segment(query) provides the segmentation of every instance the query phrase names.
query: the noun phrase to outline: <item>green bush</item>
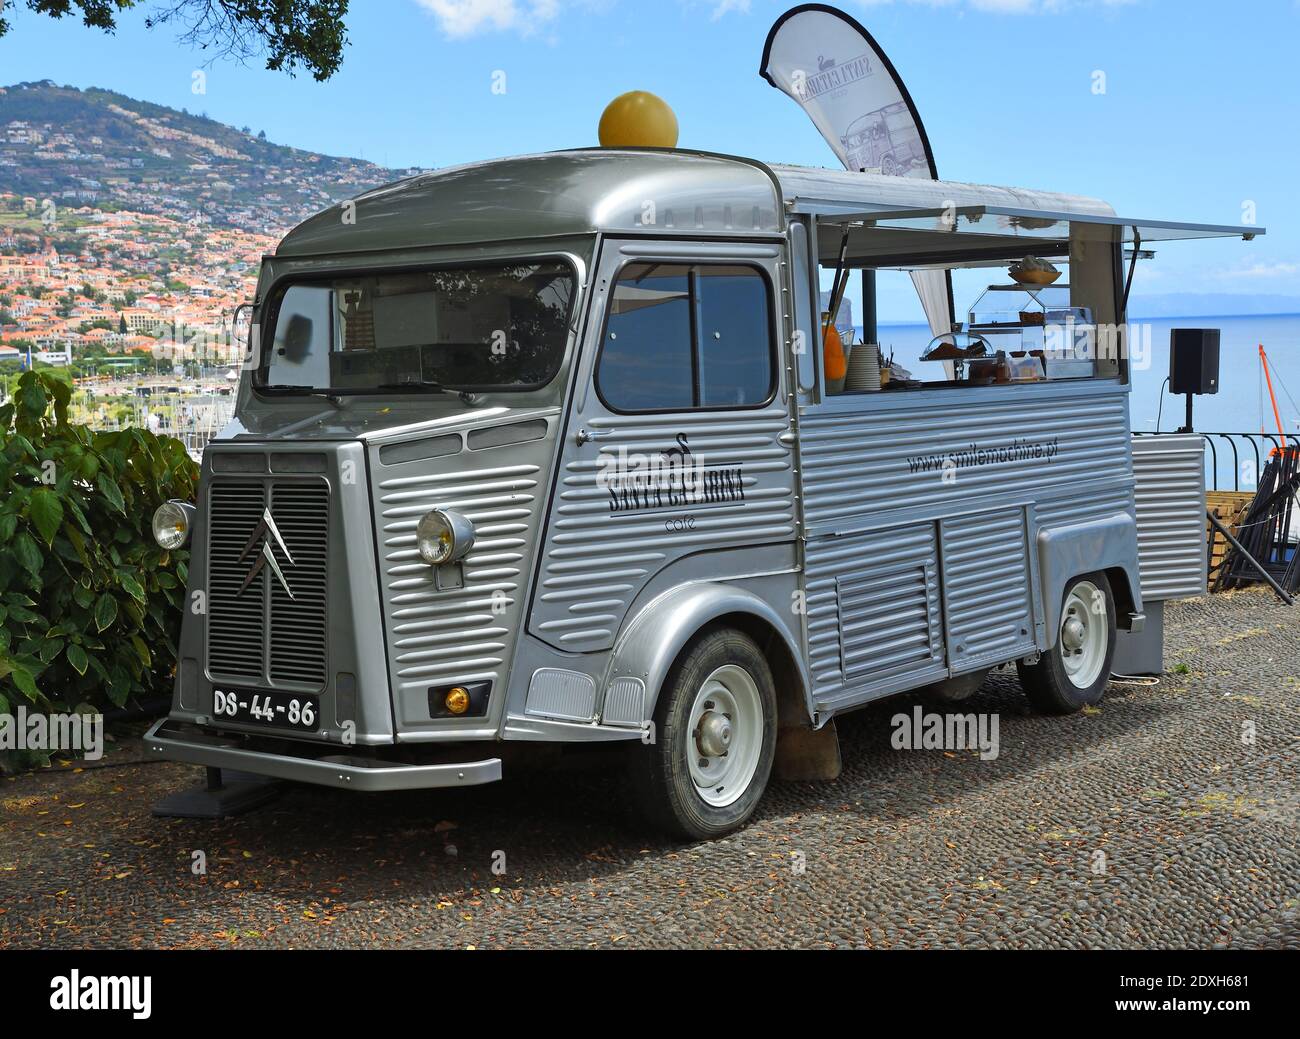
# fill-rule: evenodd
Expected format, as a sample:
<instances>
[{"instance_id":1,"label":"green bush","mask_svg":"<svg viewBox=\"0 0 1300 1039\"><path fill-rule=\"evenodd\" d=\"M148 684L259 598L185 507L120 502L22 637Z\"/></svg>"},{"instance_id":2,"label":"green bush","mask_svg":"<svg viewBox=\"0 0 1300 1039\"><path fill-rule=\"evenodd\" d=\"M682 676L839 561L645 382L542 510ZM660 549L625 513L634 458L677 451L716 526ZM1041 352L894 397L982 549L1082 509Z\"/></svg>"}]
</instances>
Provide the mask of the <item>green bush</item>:
<instances>
[{"instance_id":1,"label":"green bush","mask_svg":"<svg viewBox=\"0 0 1300 1039\"><path fill-rule=\"evenodd\" d=\"M136 429L102 433L67 422L72 387L66 378L44 370L21 375L12 400L0 408L0 713L11 713L20 703L44 712L100 711L169 692L185 590L189 550L167 553L152 538L151 519L156 506L170 498L194 500L198 470L180 441Z\"/></svg>"}]
</instances>

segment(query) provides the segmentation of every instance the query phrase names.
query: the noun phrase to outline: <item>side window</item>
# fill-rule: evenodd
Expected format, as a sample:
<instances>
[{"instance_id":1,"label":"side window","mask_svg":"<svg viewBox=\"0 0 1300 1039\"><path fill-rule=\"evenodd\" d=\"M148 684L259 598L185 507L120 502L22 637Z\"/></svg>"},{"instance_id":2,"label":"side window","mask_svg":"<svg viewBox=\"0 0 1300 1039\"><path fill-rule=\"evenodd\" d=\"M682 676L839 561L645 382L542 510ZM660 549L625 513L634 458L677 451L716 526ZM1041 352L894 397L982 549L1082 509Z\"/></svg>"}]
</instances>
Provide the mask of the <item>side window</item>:
<instances>
[{"instance_id":1,"label":"side window","mask_svg":"<svg viewBox=\"0 0 1300 1039\"><path fill-rule=\"evenodd\" d=\"M615 286L599 364L597 383L608 405L619 411L679 410L693 407L693 350L689 268L673 265L636 264L623 269Z\"/></svg>"},{"instance_id":2,"label":"side window","mask_svg":"<svg viewBox=\"0 0 1300 1039\"><path fill-rule=\"evenodd\" d=\"M776 375L770 299L766 279L756 267L719 264L696 265L641 263L625 267L614 288L596 379L601 396L612 409L627 412L759 406L771 397Z\"/></svg>"},{"instance_id":3,"label":"side window","mask_svg":"<svg viewBox=\"0 0 1300 1039\"><path fill-rule=\"evenodd\" d=\"M715 407L758 405L769 399L774 385L774 356L766 280L759 271L751 267L704 266L696 268L696 292L698 301L700 353L699 376L699 405Z\"/></svg>"}]
</instances>

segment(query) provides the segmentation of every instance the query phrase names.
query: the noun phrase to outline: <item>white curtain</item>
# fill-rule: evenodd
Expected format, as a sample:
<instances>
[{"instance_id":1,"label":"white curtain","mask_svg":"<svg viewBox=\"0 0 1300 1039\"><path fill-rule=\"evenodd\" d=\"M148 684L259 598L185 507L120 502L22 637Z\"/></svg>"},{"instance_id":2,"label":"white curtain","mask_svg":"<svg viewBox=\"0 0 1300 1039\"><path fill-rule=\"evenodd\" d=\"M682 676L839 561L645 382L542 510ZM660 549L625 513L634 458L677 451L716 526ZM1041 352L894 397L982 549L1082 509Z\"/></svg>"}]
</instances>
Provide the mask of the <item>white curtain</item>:
<instances>
[{"instance_id":1,"label":"white curtain","mask_svg":"<svg viewBox=\"0 0 1300 1039\"><path fill-rule=\"evenodd\" d=\"M911 277L919 297L933 337L950 331L953 317L950 311L950 296L947 272L942 270L924 270L911 272Z\"/></svg>"}]
</instances>

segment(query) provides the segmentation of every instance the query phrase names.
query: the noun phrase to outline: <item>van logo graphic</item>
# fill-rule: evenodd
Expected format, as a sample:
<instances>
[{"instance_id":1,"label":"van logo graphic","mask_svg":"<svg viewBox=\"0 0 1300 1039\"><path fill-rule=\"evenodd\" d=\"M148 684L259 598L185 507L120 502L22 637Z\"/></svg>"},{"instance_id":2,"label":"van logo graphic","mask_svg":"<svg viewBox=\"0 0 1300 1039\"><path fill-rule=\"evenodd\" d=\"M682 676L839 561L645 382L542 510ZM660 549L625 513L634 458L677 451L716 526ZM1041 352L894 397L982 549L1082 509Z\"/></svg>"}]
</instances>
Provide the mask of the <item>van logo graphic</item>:
<instances>
[{"instance_id":1,"label":"van logo graphic","mask_svg":"<svg viewBox=\"0 0 1300 1039\"><path fill-rule=\"evenodd\" d=\"M724 463L707 463L691 449L686 433L676 434L675 446L650 454L629 452L623 446L616 452L603 450L598 461L596 486L608 494L610 513L623 513L657 509L745 503L743 466Z\"/></svg>"},{"instance_id":2,"label":"van logo graphic","mask_svg":"<svg viewBox=\"0 0 1300 1039\"><path fill-rule=\"evenodd\" d=\"M291 554L273 519L269 507L265 507L259 524L254 530L239 557L241 562L260 540L262 548L237 594L241 595L267 564L290 598L294 596L275 556L272 543L278 546L290 566L295 565Z\"/></svg>"}]
</instances>

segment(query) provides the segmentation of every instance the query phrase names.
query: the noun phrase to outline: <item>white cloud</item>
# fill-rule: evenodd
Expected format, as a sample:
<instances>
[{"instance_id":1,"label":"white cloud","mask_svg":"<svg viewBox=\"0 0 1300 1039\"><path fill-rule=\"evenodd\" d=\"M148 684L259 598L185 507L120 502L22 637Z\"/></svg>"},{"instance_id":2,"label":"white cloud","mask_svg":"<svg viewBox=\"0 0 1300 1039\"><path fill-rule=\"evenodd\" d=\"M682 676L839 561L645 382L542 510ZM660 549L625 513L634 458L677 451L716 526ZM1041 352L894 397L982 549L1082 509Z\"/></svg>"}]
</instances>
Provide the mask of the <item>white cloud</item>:
<instances>
[{"instance_id":1,"label":"white cloud","mask_svg":"<svg viewBox=\"0 0 1300 1039\"><path fill-rule=\"evenodd\" d=\"M751 7L751 0L716 0L712 15L712 20L716 21L731 12L746 14L750 13Z\"/></svg>"},{"instance_id":2,"label":"white cloud","mask_svg":"<svg viewBox=\"0 0 1300 1039\"><path fill-rule=\"evenodd\" d=\"M1300 263L1280 261L1270 263L1260 262L1246 267L1234 268L1220 272L1220 277L1231 278L1259 278L1292 277L1300 274Z\"/></svg>"},{"instance_id":3,"label":"white cloud","mask_svg":"<svg viewBox=\"0 0 1300 1039\"><path fill-rule=\"evenodd\" d=\"M444 33L452 38L463 38L487 31L514 31L524 35L529 35L544 28L559 16L561 5L560 0L415 0L419 5L431 13Z\"/></svg>"}]
</instances>

